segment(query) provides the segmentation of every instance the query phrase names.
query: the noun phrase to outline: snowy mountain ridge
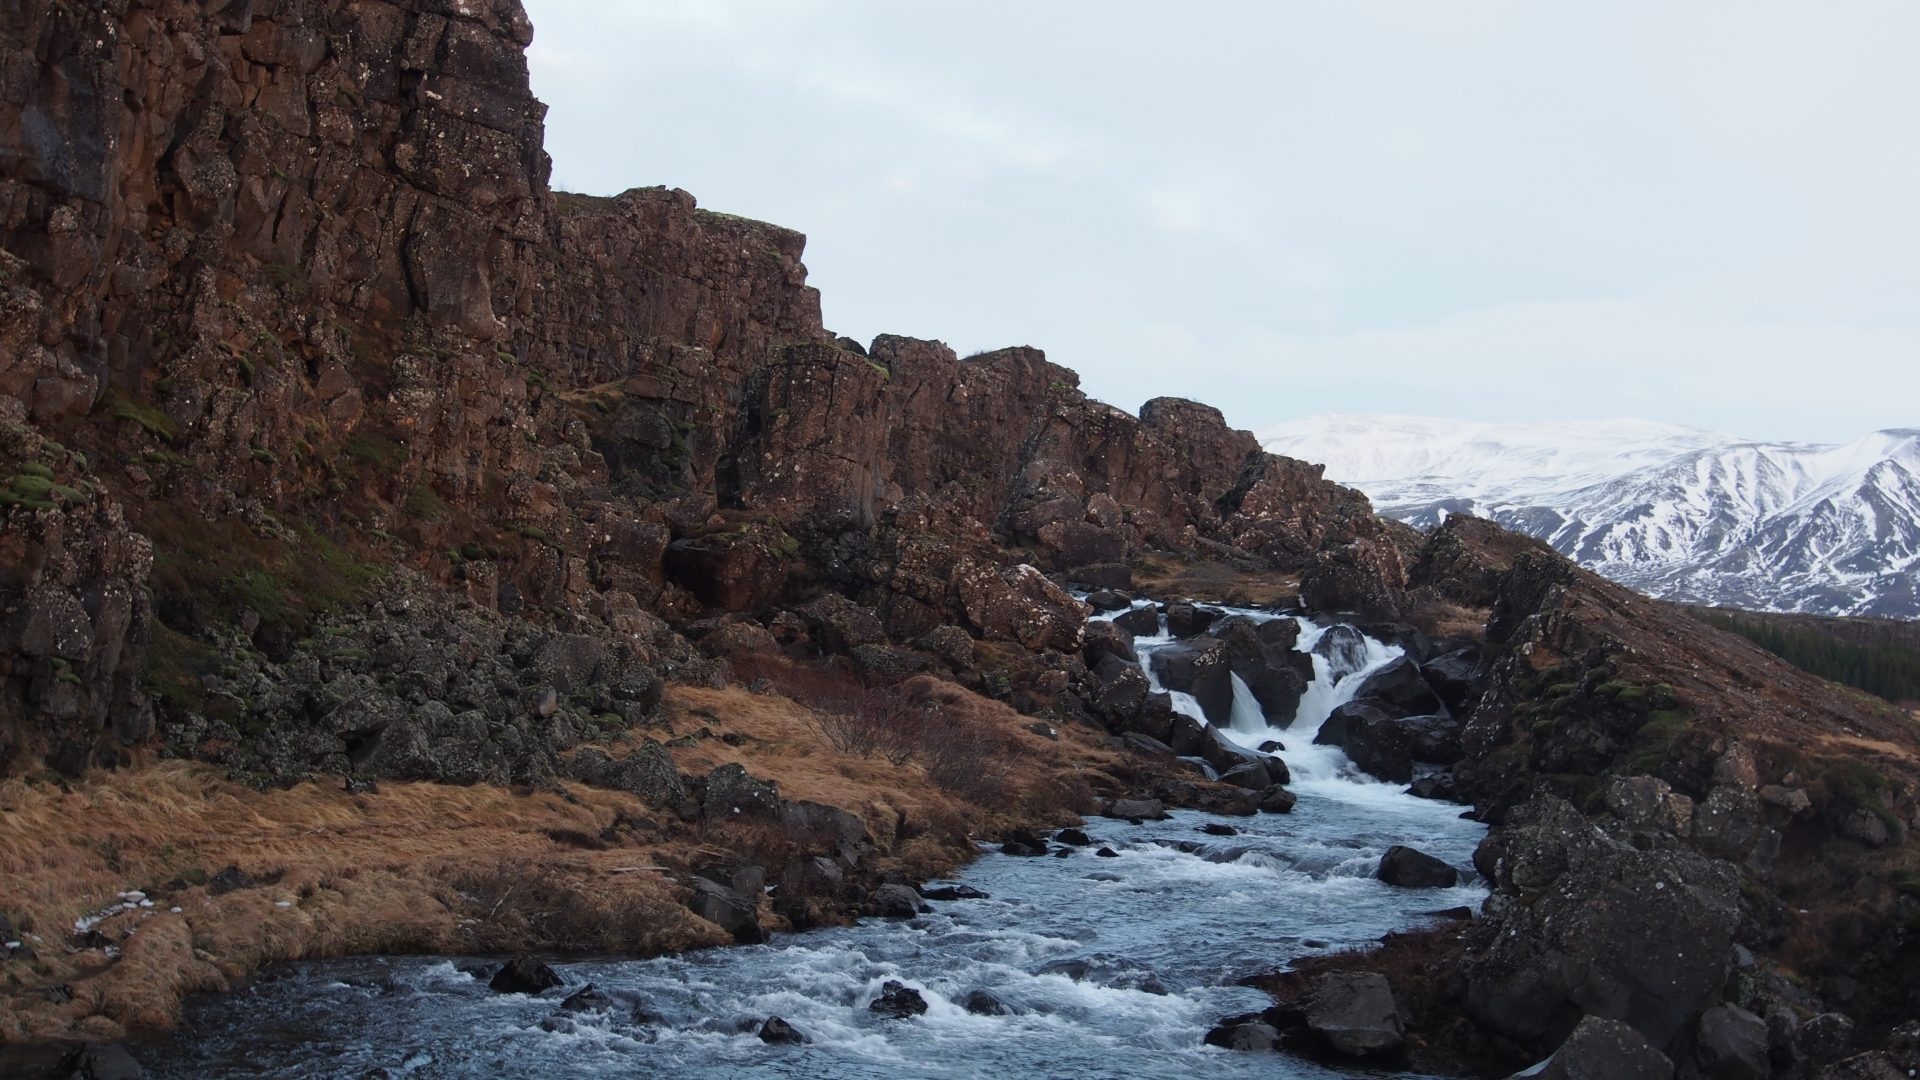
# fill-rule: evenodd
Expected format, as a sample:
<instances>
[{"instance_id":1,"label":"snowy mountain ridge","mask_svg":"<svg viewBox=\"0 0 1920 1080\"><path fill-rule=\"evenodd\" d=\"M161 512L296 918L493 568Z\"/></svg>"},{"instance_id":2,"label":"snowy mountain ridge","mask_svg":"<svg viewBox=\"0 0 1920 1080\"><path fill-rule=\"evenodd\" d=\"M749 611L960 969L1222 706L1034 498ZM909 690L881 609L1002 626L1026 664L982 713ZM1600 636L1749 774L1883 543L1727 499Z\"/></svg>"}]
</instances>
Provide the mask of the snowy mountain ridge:
<instances>
[{"instance_id":1,"label":"snowy mountain ridge","mask_svg":"<svg viewBox=\"0 0 1920 1080\"><path fill-rule=\"evenodd\" d=\"M1359 488L1387 515L1427 528L1451 513L1474 513L1544 540L1592 569L1657 597L1754 609L1916 618L1920 609L1920 429L1881 430L1844 444L1760 442L1705 430L1635 420L1505 424L1382 415L1330 414L1275 425L1260 434L1269 451L1325 464L1328 478Z\"/></svg>"}]
</instances>

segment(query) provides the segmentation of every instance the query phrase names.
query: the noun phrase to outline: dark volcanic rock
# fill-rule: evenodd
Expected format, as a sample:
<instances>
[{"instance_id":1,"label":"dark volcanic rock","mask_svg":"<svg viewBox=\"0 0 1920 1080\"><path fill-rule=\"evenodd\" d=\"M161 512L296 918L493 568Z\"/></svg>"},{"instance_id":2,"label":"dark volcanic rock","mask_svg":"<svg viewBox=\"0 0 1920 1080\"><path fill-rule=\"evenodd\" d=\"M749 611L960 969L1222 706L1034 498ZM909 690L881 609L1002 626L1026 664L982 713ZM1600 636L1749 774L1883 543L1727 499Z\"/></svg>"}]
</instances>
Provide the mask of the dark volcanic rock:
<instances>
[{"instance_id":1,"label":"dark volcanic rock","mask_svg":"<svg viewBox=\"0 0 1920 1080\"><path fill-rule=\"evenodd\" d=\"M702 817L708 820L727 819L777 818L780 814L782 805L776 788L771 784L752 777L743 766L736 763L727 763L713 769L702 781L700 803Z\"/></svg>"},{"instance_id":2,"label":"dark volcanic rock","mask_svg":"<svg viewBox=\"0 0 1920 1080\"><path fill-rule=\"evenodd\" d=\"M1257 622L1247 617L1233 617L1213 628L1212 636L1225 644L1230 670L1244 681L1270 724L1284 727L1292 721L1298 710L1300 699L1313 675L1310 657L1293 649L1300 629L1294 620L1285 618Z\"/></svg>"},{"instance_id":3,"label":"dark volcanic rock","mask_svg":"<svg viewBox=\"0 0 1920 1080\"><path fill-rule=\"evenodd\" d=\"M542 962L529 957L519 957L508 962L495 973L488 983L489 989L497 993L510 993L536 995L546 990L563 985L562 980L551 968Z\"/></svg>"},{"instance_id":4,"label":"dark volcanic rock","mask_svg":"<svg viewBox=\"0 0 1920 1080\"><path fill-rule=\"evenodd\" d=\"M1561 799L1540 797L1515 809L1475 856L1475 863L1501 888L1538 897L1531 903L1503 904L1470 930L1468 957L1463 967L1468 1015L1508 1038L1537 1043L1569 1031L1582 1015L1597 1015L1631 1024L1655 1047L1671 1046L1693 1018L1716 1002L1727 977L1733 932L1739 920L1739 881L1732 865L1678 849L1641 851L1607 837Z\"/></svg>"},{"instance_id":5,"label":"dark volcanic rock","mask_svg":"<svg viewBox=\"0 0 1920 1080\"><path fill-rule=\"evenodd\" d=\"M1749 1011L1731 1003L1722 1003L1707 1010L1700 1018L1695 1041L1695 1056L1705 1075L1726 1080L1765 1080L1773 1074L1769 1053L1769 1035L1767 1022Z\"/></svg>"},{"instance_id":6,"label":"dark volcanic rock","mask_svg":"<svg viewBox=\"0 0 1920 1080\"><path fill-rule=\"evenodd\" d=\"M1279 1049L1280 1031L1259 1019L1257 1013L1250 1017L1235 1018L1224 1021L1207 1032L1203 1040L1206 1044L1236 1051L1249 1052L1273 1051Z\"/></svg>"},{"instance_id":7,"label":"dark volcanic rock","mask_svg":"<svg viewBox=\"0 0 1920 1080\"><path fill-rule=\"evenodd\" d=\"M968 1012L976 1015L1001 1016L1014 1014L1014 1009L1000 997L989 990L977 988L968 992L960 1001L961 1006Z\"/></svg>"},{"instance_id":8,"label":"dark volcanic rock","mask_svg":"<svg viewBox=\"0 0 1920 1080\"><path fill-rule=\"evenodd\" d=\"M697 876L688 883L693 891L687 905L693 913L729 932L738 943L755 944L766 941L768 935L758 922L758 896L744 893L727 885Z\"/></svg>"},{"instance_id":9,"label":"dark volcanic rock","mask_svg":"<svg viewBox=\"0 0 1920 1080\"><path fill-rule=\"evenodd\" d=\"M871 902L875 915L888 918L909 918L931 910L923 901L922 896L911 887L900 884L883 884L873 891Z\"/></svg>"},{"instance_id":10,"label":"dark volcanic rock","mask_svg":"<svg viewBox=\"0 0 1920 1080\"><path fill-rule=\"evenodd\" d=\"M896 980L888 980L883 986L881 994L869 1006L869 1011L890 1019L901 1019L925 1014L929 1006L920 992Z\"/></svg>"},{"instance_id":11,"label":"dark volcanic rock","mask_svg":"<svg viewBox=\"0 0 1920 1080\"><path fill-rule=\"evenodd\" d=\"M564 999L559 1007L565 1011L575 1012L612 1011L617 1007L617 1002L605 993L598 990L594 984L588 983Z\"/></svg>"},{"instance_id":12,"label":"dark volcanic rock","mask_svg":"<svg viewBox=\"0 0 1920 1080\"><path fill-rule=\"evenodd\" d=\"M1169 633L1175 638L1187 638L1206 633L1209 627L1221 617L1223 613L1214 609L1188 603L1173 603L1166 606L1165 615Z\"/></svg>"},{"instance_id":13,"label":"dark volcanic rock","mask_svg":"<svg viewBox=\"0 0 1920 1080\"><path fill-rule=\"evenodd\" d=\"M1446 706L1421 674L1419 667L1410 657L1402 656L1390 662L1366 677L1355 694L1356 699L1364 698L1381 702L1398 710L1404 716L1446 713Z\"/></svg>"},{"instance_id":14,"label":"dark volcanic rock","mask_svg":"<svg viewBox=\"0 0 1920 1080\"><path fill-rule=\"evenodd\" d=\"M1540 1080L1672 1080L1674 1073L1672 1063L1629 1025L1591 1015L1582 1020L1561 1046L1540 1068L1515 1075Z\"/></svg>"},{"instance_id":15,"label":"dark volcanic rock","mask_svg":"<svg viewBox=\"0 0 1920 1080\"><path fill-rule=\"evenodd\" d=\"M764 1042L771 1044L798 1045L812 1043L811 1038L787 1021L780 1017L774 1016L768 1018L760 1027L758 1037Z\"/></svg>"},{"instance_id":16,"label":"dark volcanic rock","mask_svg":"<svg viewBox=\"0 0 1920 1080\"><path fill-rule=\"evenodd\" d=\"M1188 693L1197 699L1208 721L1216 725L1225 725L1230 722L1233 699L1232 675L1227 645L1214 639L1202 638L1175 644L1153 652L1150 662L1155 674L1166 689Z\"/></svg>"},{"instance_id":17,"label":"dark volcanic rock","mask_svg":"<svg viewBox=\"0 0 1920 1080\"><path fill-rule=\"evenodd\" d=\"M1260 792L1257 801L1257 807L1261 812L1276 813L1290 813L1297 802L1297 797L1283 786L1275 785Z\"/></svg>"},{"instance_id":18,"label":"dark volcanic rock","mask_svg":"<svg viewBox=\"0 0 1920 1080\"><path fill-rule=\"evenodd\" d=\"M1397 1053L1404 1043L1405 1025L1387 978L1375 973L1333 972L1316 976L1308 986L1302 1015L1306 1029L1327 1048L1341 1056L1358 1058L1379 1057Z\"/></svg>"},{"instance_id":19,"label":"dark volcanic rock","mask_svg":"<svg viewBox=\"0 0 1920 1080\"><path fill-rule=\"evenodd\" d=\"M1449 711L1457 712L1466 708L1478 692L1480 681L1479 673L1480 649L1470 646L1440 655L1422 665L1421 673Z\"/></svg>"},{"instance_id":20,"label":"dark volcanic rock","mask_svg":"<svg viewBox=\"0 0 1920 1080\"><path fill-rule=\"evenodd\" d=\"M1377 878L1390 885L1413 888L1449 888L1458 884L1458 872L1443 861L1410 847L1396 845L1389 848L1381 860L1377 872Z\"/></svg>"},{"instance_id":21,"label":"dark volcanic rock","mask_svg":"<svg viewBox=\"0 0 1920 1080\"><path fill-rule=\"evenodd\" d=\"M1149 637L1158 636L1161 632L1161 618L1157 608L1150 604L1118 615L1112 620L1113 624L1135 637Z\"/></svg>"},{"instance_id":22,"label":"dark volcanic rock","mask_svg":"<svg viewBox=\"0 0 1920 1080\"><path fill-rule=\"evenodd\" d=\"M1403 718L1390 707L1371 699L1358 699L1341 705L1330 714L1313 739L1316 744L1339 746L1360 768L1384 780L1407 782L1413 777L1412 733L1400 723Z\"/></svg>"}]
</instances>

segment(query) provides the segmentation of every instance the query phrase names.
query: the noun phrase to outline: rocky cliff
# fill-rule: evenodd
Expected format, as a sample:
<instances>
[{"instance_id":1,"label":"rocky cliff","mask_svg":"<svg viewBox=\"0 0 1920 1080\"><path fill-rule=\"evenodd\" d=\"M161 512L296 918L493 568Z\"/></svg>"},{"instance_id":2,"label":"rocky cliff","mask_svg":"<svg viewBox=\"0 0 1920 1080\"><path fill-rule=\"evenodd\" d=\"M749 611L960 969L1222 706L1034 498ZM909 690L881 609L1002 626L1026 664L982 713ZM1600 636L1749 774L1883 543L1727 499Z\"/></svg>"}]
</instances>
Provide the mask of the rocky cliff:
<instances>
[{"instance_id":1,"label":"rocky cliff","mask_svg":"<svg viewBox=\"0 0 1920 1080\"><path fill-rule=\"evenodd\" d=\"M653 189L599 199L552 192L523 53L533 31L514 1L24 4L0 14L8 75L0 104L0 245L6 255L0 388L9 404L4 536L31 569L5 584L6 753L17 768L48 752L69 771L149 733L139 673L154 643L164 724L196 703L208 644L230 625L282 656L315 612L340 603L360 578L406 565L489 608L574 630L606 629L634 609L682 620L725 609L765 612L825 585L871 604L903 641L953 621L998 634L958 593L967 560L1105 577L1136 554L1158 549L1327 576L1354 603L1391 604L1404 536L1311 467L1270 456L1208 407L1166 398L1132 415L1084 397L1073 373L1022 347L961 360L939 343L886 335L865 347L827 333L800 260L803 238L786 229L699 210L685 193Z\"/></svg>"}]
</instances>

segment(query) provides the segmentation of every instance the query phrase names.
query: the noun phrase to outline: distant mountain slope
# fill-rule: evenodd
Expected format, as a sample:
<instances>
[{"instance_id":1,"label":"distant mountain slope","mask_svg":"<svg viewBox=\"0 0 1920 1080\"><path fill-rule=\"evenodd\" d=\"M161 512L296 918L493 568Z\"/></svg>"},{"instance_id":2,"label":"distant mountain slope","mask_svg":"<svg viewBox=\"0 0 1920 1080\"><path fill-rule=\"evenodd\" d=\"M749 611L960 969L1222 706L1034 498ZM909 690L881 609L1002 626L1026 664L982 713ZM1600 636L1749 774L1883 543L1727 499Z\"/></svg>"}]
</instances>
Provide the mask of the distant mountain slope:
<instances>
[{"instance_id":1,"label":"distant mountain slope","mask_svg":"<svg viewBox=\"0 0 1920 1080\"><path fill-rule=\"evenodd\" d=\"M1345 414L1310 417L1261 432L1268 450L1326 464L1328 478L1362 488L1385 514L1425 528L1458 511L1480 515L1542 539L1598 572L1658 597L1763 610L1920 618L1920 430L1884 430L1841 445L1756 442L1703 430L1637 421L1530 424L1488 424L1428 418Z\"/></svg>"}]
</instances>

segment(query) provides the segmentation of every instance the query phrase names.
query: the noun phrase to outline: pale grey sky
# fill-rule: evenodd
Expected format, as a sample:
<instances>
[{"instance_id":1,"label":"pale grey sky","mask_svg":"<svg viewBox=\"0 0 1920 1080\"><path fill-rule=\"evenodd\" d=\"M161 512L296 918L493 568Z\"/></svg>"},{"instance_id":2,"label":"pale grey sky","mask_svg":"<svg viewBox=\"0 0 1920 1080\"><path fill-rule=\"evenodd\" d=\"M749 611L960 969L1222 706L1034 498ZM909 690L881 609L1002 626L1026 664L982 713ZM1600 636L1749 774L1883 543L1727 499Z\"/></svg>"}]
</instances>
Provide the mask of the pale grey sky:
<instances>
[{"instance_id":1,"label":"pale grey sky","mask_svg":"<svg viewBox=\"0 0 1920 1080\"><path fill-rule=\"evenodd\" d=\"M1030 343L1081 374L1085 390L1126 409L1163 393L1208 400L1246 428L1314 412L1373 411L1497 420L1636 416L1770 438L1841 440L1875 427L1920 426L1920 11L1911 0L1541 3L1536 0L1378 0L1371 2L1073 0L939 4L876 0L525 0L537 30L531 58L559 188L603 194L655 183L688 189L708 208L772 220L808 234L807 262L832 329L865 340L882 331L943 339L961 351Z\"/></svg>"}]
</instances>

